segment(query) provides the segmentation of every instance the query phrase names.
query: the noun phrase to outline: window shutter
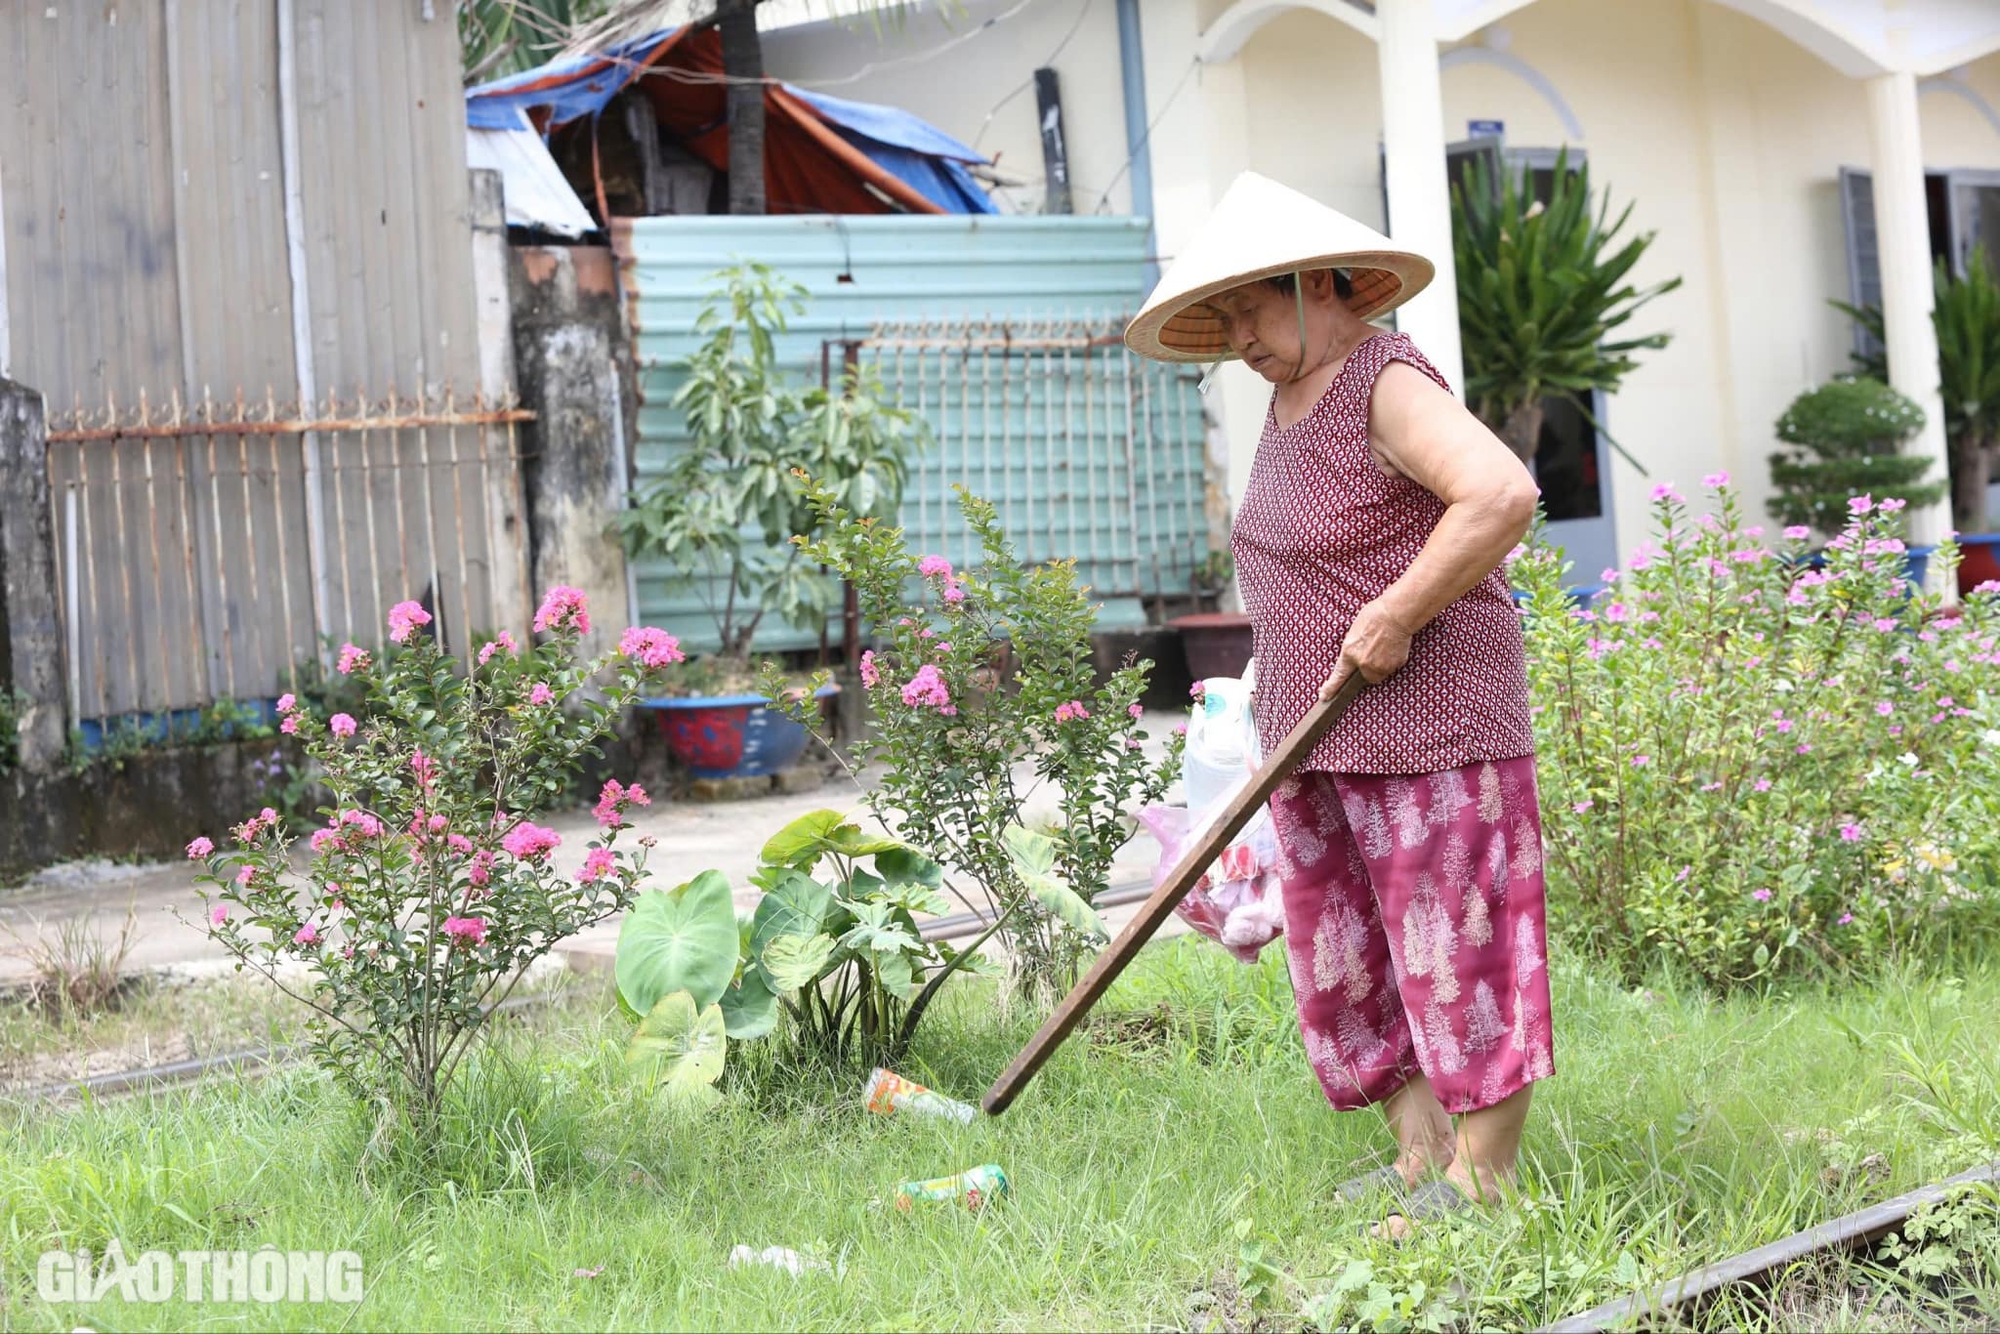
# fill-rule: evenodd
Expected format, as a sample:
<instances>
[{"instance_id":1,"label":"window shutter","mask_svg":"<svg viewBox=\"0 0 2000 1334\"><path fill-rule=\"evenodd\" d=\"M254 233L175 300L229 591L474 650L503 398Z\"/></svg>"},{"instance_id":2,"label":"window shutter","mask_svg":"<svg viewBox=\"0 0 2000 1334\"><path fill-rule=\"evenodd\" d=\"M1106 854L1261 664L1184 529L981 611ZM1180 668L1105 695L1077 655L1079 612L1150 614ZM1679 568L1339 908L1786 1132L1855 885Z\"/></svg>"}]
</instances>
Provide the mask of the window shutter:
<instances>
[{"instance_id":1,"label":"window shutter","mask_svg":"<svg viewBox=\"0 0 2000 1334\"><path fill-rule=\"evenodd\" d=\"M1840 190L1845 226L1849 280L1849 303L1859 308L1881 308L1882 295L1878 242L1872 192L1872 174L1863 170L1842 167L1840 174ZM1883 350L1879 342L1857 322L1853 332L1855 355L1864 358L1881 355Z\"/></svg>"}]
</instances>

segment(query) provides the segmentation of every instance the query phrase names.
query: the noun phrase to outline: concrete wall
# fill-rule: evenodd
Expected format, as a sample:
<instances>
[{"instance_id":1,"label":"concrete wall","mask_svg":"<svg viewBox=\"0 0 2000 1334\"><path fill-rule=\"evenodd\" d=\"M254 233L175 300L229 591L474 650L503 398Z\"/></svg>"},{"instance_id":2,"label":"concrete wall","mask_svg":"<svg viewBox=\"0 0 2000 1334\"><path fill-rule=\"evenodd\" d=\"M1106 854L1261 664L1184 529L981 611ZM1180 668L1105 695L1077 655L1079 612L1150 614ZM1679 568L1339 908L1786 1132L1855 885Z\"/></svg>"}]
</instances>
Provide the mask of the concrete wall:
<instances>
[{"instance_id":1,"label":"concrete wall","mask_svg":"<svg viewBox=\"0 0 2000 1334\"><path fill-rule=\"evenodd\" d=\"M1075 212L1129 213L1130 179L1119 174L1126 158L1116 7L1112 2L1035 3L989 26L983 26L1016 6L1016 0L970 0L962 4L923 4L879 33L865 18L851 17L853 6L835 9L844 18L828 21L826 5L800 6L821 20L764 33L766 73L833 96L891 104L921 116L996 161L1000 172L1029 183L1002 193L1003 206L1019 212L1040 212L1044 174L1034 89L1024 85L1044 62L1058 71ZM955 38L965 39L939 55L923 58Z\"/></svg>"},{"instance_id":2,"label":"concrete wall","mask_svg":"<svg viewBox=\"0 0 2000 1334\"><path fill-rule=\"evenodd\" d=\"M614 525L630 482L627 442L630 356L617 289L615 257L607 247L513 247L509 265L515 369L523 405L538 415L523 433L531 579L537 591L562 583L584 590L595 612L585 654L610 649L631 619L625 559Z\"/></svg>"}]
</instances>

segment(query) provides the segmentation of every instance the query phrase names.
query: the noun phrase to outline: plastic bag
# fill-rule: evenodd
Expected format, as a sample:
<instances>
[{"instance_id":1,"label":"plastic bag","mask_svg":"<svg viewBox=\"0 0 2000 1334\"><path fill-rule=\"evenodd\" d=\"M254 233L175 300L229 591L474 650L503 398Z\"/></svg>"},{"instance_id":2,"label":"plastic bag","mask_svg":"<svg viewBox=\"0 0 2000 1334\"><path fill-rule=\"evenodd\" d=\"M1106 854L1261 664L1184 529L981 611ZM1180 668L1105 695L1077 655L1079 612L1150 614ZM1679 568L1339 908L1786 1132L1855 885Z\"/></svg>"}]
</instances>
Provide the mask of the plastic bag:
<instances>
[{"instance_id":1,"label":"plastic bag","mask_svg":"<svg viewBox=\"0 0 2000 1334\"><path fill-rule=\"evenodd\" d=\"M1208 817L1217 814L1262 758L1249 703L1251 682L1227 677L1203 681L1204 695L1189 723L1182 778L1188 806L1148 806L1138 816L1161 845L1161 858L1152 875L1156 887L1167 878L1188 842L1200 834ZM1255 963L1263 947L1282 933L1284 921L1281 884L1275 872L1278 844L1268 810L1260 810L1227 846L1216 862L1175 909L1197 932L1217 941L1244 963Z\"/></svg>"}]
</instances>

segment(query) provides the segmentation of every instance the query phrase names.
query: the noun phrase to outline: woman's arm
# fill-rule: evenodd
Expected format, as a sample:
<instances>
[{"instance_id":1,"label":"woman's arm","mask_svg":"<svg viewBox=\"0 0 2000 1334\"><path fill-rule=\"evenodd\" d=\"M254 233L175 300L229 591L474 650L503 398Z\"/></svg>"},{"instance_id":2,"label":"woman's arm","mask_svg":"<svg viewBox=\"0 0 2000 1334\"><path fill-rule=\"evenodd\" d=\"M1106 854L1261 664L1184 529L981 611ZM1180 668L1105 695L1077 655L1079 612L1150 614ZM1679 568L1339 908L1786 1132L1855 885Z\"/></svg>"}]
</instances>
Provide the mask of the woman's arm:
<instances>
[{"instance_id":1,"label":"woman's arm","mask_svg":"<svg viewBox=\"0 0 2000 1334\"><path fill-rule=\"evenodd\" d=\"M1385 467L1427 488L1447 505L1445 513L1411 566L1375 600L1360 608L1346 636L1336 670L1320 693L1328 699L1355 670L1372 683L1388 678L1406 662L1414 634L1487 575L1524 536L1532 521L1539 493L1527 469L1497 437L1453 397L1410 364L1392 361L1378 377L1371 398L1369 434L1374 452Z\"/></svg>"}]
</instances>

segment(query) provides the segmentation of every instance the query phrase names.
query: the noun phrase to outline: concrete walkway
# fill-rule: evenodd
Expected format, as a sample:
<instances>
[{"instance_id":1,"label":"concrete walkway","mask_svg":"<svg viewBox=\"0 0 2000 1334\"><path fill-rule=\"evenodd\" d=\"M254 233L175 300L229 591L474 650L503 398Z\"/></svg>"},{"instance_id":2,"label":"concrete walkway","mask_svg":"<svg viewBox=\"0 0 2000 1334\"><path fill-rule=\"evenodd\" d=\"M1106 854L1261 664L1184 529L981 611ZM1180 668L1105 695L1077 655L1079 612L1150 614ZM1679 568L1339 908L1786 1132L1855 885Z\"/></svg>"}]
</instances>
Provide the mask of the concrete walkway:
<instances>
[{"instance_id":1,"label":"concrete walkway","mask_svg":"<svg viewBox=\"0 0 2000 1334\"><path fill-rule=\"evenodd\" d=\"M207 937L188 862L133 865L86 860L46 869L15 890L0 890L0 987L31 974L22 946L78 923L102 940L115 941L129 911L136 923L127 968L133 971L217 964L226 957ZM802 814L826 808L848 812L866 828L880 828L867 813L858 784L844 775L813 791L744 802L707 804L664 800L632 813L632 835L656 838L649 862L651 884L666 889L708 869L719 870L735 885L739 905L753 904L759 893L749 882L766 839ZM554 858L567 874L580 866L597 825L587 809L543 820L563 836ZM1118 855L1109 881L1114 886L1148 881L1159 854L1157 843L1142 828ZM615 946L619 923L614 919L571 938L561 948L577 966L603 965ZM1158 754L1160 741L1182 718L1173 714L1151 714L1144 720ZM1030 818L1054 805L1053 793L1031 793L1027 802ZM1128 907L1106 915L1114 927L1130 916ZM225 831L206 831L220 844ZM1025 785L1029 775L1017 770L1017 779Z\"/></svg>"}]
</instances>

